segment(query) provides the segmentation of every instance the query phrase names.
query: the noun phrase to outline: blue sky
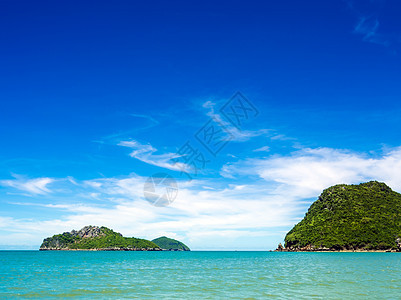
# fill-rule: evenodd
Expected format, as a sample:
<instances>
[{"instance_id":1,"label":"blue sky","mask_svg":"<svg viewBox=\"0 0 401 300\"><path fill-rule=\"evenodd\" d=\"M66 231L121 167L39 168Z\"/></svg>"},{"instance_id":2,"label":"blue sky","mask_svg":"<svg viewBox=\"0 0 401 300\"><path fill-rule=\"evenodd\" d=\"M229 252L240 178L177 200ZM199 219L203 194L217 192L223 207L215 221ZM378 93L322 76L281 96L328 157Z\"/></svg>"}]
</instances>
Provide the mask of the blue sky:
<instances>
[{"instance_id":1,"label":"blue sky","mask_svg":"<svg viewBox=\"0 0 401 300\"><path fill-rule=\"evenodd\" d=\"M396 1L358 1L204 1L199 2L175 1L135 1L41 2L3 1L0 5L0 120L0 249L36 249L44 237L90 224L108 226L129 236L152 238L165 235L182 240L194 249L225 250L270 250L284 239L285 233L302 218L307 208L325 188L338 183L358 183L373 179L387 182L394 190L401 192L400 103L401 37L400 3ZM154 207L144 199L143 186L149 176L162 171L177 179L179 190L177 198L167 207ZM205 155L208 163L188 181L170 160L187 141ZM223 125L232 138L216 156L211 155L196 138L196 134L212 117ZM241 92L259 112L257 116L249 116L238 129L219 111L237 91Z\"/></svg>"}]
</instances>

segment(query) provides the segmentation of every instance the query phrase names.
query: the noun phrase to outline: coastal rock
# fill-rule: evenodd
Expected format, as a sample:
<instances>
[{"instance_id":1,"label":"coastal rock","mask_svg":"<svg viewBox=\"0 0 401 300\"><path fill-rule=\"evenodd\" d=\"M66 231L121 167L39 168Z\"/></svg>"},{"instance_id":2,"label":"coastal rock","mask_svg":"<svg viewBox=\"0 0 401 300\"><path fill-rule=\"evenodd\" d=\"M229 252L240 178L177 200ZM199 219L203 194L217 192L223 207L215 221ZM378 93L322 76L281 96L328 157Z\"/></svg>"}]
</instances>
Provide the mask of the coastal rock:
<instances>
[{"instance_id":1,"label":"coastal rock","mask_svg":"<svg viewBox=\"0 0 401 300\"><path fill-rule=\"evenodd\" d=\"M279 243L277 249L274 251L281 252L285 250L281 243Z\"/></svg>"},{"instance_id":2,"label":"coastal rock","mask_svg":"<svg viewBox=\"0 0 401 300\"><path fill-rule=\"evenodd\" d=\"M401 238L397 237L399 238L396 238L396 242L397 246L398 249L396 250L401 251Z\"/></svg>"}]
</instances>

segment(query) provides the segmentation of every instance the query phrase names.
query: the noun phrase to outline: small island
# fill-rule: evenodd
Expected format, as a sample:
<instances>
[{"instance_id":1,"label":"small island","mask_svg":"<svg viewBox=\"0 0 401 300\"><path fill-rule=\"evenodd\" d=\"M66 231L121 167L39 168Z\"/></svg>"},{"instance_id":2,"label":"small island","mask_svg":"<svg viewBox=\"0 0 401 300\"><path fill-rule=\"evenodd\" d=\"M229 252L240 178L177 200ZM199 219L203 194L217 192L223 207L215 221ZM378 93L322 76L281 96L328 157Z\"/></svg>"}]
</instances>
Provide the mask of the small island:
<instances>
[{"instance_id":1,"label":"small island","mask_svg":"<svg viewBox=\"0 0 401 300\"><path fill-rule=\"evenodd\" d=\"M112 230L106 227L90 226L86 226L78 231L74 230L55 235L49 238L45 238L39 250L43 251L56 250L65 250L76 251L80 250L103 251L162 251L166 250L171 251L190 251L189 247L178 241L164 237L159 238L152 241L131 237L124 237L119 233Z\"/></svg>"},{"instance_id":2,"label":"small island","mask_svg":"<svg viewBox=\"0 0 401 300\"><path fill-rule=\"evenodd\" d=\"M341 251L368 252L372 251L381 252L401 252L401 194L394 192L387 184L373 181L356 185L348 185L342 184L333 186L323 191L319 198L311 205L304 218L289 231L285 237L285 246L279 245L276 251Z\"/></svg>"},{"instance_id":3,"label":"small island","mask_svg":"<svg viewBox=\"0 0 401 300\"><path fill-rule=\"evenodd\" d=\"M156 244L161 248L164 250L177 251L190 251L190 248L183 243L174 239L168 238L164 236L153 240L151 241Z\"/></svg>"}]
</instances>

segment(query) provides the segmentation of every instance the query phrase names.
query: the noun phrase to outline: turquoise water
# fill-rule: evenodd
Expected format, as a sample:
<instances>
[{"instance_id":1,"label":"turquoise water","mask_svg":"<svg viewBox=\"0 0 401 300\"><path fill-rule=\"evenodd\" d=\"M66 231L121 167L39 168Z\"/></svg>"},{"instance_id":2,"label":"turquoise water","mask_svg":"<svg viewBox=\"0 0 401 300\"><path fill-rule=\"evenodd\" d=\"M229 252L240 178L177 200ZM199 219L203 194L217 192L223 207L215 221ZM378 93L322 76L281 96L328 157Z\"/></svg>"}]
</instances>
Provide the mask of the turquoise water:
<instances>
[{"instance_id":1,"label":"turquoise water","mask_svg":"<svg viewBox=\"0 0 401 300\"><path fill-rule=\"evenodd\" d=\"M25 298L66 298L71 297L92 299L127 298L150 299L250 299L285 298L301 299L320 298L341 299L348 298L401 299L401 253L286 253L264 252L50 252L28 251L0 251L0 299L9 299L19 296Z\"/></svg>"}]
</instances>

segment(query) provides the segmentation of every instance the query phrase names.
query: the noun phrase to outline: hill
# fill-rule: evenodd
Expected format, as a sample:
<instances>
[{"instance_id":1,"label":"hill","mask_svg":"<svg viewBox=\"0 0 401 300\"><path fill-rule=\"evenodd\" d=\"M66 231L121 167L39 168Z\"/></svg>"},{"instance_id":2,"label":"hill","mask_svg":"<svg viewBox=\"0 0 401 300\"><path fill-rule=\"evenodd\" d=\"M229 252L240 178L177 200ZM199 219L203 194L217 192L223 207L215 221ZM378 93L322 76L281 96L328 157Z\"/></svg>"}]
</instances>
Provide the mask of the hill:
<instances>
[{"instance_id":1,"label":"hill","mask_svg":"<svg viewBox=\"0 0 401 300\"><path fill-rule=\"evenodd\" d=\"M115 250L136 251L156 251L161 250L161 248L149 240L130 237L124 237L120 234L106 227L90 226L86 226L78 231L73 230L70 232L61 233L45 239L40 247L40 250L107 250L111 251Z\"/></svg>"},{"instance_id":2,"label":"hill","mask_svg":"<svg viewBox=\"0 0 401 300\"><path fill-rule=\"evenodd\" d=\"M278 251L337 251L341 250L356 251L401 251L401 194L393 191L386 184L374 181L357 185L349 185L341 184L326 189L310 207L304 218L289 231L285 238L285 249L279 246Z\"/></svg>"},{"instance_id":3,"label":"hill","mask_svg":"<svg viewBox=\"0 0 401 300\"><path fill-rule=\"evenodd\" d=\"M166 250L177 251L190 251L190 248L188 247L183 243L173 239L163 236L155 239L151 241L156 244L161 248Z\"/></svg>"}]
</instances>

